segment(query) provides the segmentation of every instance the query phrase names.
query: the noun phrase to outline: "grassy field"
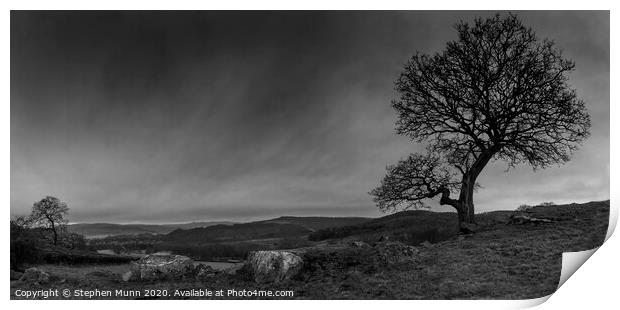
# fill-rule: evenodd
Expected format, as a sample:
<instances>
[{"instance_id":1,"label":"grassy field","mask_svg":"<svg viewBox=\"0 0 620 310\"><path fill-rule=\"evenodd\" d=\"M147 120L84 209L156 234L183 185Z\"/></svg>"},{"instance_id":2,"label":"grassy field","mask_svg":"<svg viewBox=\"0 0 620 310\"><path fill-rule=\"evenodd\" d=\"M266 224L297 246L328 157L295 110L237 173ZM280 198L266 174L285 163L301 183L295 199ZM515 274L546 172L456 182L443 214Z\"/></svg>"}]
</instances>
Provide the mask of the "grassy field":
<instances>
[{"instance_id":1,"label":"grassy field","mask_svg":"<svg viewBox=\"0 0 620 310\"><path fill-rule=\"evenodd\" d=\"M243 272L232 275L222 273L206 281L186 280L167 282L138 283L121 281L121 274L129 268L129 264L75 266L43 265L37 266L51 274L51 282L41 286L30 286L19 281L11 281L11 298L16 298L14 294L17 289L124 290L166 290L169 296L160 298L184 298L171 296L177 290L207 289L214 290L242 289L251 290L293 290L294 298L309 299L525 299L541 297L552 293L556 288L560 277L562 252L582 251L599 246L603 243L607 229L609 214L609 201L584 204L538 207L530 208L527 214L535 217L552 219L553 223L510 225L506 223L511 212L496 212L479 216L484 223L482 231L467 237L454 237L441 242L416 246L418 253L407 260L398 260L376 247L355 247L348 244L352 237L323 241L308 249L304 258L305 262L304 269L297 277L286 283L274 285L255 283L249 275Z\"/></svg>"}]
</instances>

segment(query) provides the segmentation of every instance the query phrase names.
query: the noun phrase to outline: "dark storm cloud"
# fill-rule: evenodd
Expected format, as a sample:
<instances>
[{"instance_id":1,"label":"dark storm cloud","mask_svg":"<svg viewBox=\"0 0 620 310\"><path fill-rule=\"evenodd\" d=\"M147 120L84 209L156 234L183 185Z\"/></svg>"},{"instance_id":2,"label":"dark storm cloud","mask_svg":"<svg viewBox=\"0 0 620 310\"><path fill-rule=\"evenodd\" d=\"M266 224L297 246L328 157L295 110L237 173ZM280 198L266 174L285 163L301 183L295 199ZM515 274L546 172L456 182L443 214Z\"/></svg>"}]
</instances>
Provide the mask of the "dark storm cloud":
<instances>
[{"instance_id":1,"label":"dark storm cloud","mask_svg":"<svg viewBox=\"0 0 620 310\"><path fill-rule=\"evenodd\" d=\"M385 166L416 149L406 138L394 135L395 115L388 104L393 97L393 82L403 65L416 50L429 53L442 49L447 40L455 39L454 22L492 13L456 12L92 12L13 12L11 18L11 214L26 213L35 200L52 193L71 205L71 221L138 221L173 222L206 219L251 219L284 214L378 216L367 193L383 175ZM568 165L535 173L525 166L505 174L501 162L488 168L479 181L486 187L477 194L477 210L490 210L546 200L577 201L609 198L609 14L598 12L529 12L518 14L543 37L551 37L578 66L571 81L587 104L593 119L592 136Z\"/></svg>"}]
</instances>

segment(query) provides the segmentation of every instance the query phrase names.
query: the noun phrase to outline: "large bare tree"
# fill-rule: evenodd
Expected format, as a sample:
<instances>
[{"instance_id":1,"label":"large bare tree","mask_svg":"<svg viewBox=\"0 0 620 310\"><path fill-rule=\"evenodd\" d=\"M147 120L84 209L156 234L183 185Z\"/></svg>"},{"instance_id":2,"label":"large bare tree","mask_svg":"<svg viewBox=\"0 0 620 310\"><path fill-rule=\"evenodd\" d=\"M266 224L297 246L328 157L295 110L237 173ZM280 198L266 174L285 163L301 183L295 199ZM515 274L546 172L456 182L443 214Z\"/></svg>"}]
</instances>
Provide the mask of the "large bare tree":
<instances>
[{"instance_id":1,"label":"large bare tree","mask_svg":"<svg viewBox=\"0 0 620 310\"><path fill-rule=\"evenodd\" d=\"M484 19L479 18L472 24L462 22L456 25L459 39L447 43L445 50L433 55L415 54L405 66L395 85L400 97L391 103L398 114L397 133L408 136L415 142L427 142L425 154L413 154L393 165L387 167L387 174L378 187L369 193L382 211L406 208L424 207L427 199L439 196L441 205L449 205L456 209L461 232L469 233L475 229L473 193L477 185L476 180L486 165L492 160L505 160L511 168L520 163L528 163L535 169L566 162L583 140L589 136L590 120L583 101L578 98L575 90L569 86L567 76L575 67L573 62L565 58L550 40L538 38L532 29L524 26L517 16L511 14ZM458 192L458 197L452 198L450 194Z\"/></svg>"}]
</instances>

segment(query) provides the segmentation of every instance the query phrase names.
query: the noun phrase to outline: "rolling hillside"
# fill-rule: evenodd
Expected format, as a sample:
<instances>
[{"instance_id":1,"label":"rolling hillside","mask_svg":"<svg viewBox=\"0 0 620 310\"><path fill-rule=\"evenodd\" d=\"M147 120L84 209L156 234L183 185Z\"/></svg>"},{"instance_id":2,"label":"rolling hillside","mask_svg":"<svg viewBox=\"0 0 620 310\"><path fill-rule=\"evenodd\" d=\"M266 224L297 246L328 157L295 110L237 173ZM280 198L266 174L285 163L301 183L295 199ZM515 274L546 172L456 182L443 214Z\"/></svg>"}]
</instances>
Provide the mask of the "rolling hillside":
<instances>
[{"instance_id":1,"label":"rolling hillside","mask_svg":"<svg viewBox=\"0 0 620 310\"><path fill-rule=\"evenodd\" d=\"M278 238L302 236L310 233L312 231L300 225L257 222L228 225L218 225L200 228L187 229L178 229L173 231L166 235L162 236L162 240L167 242L184 243L199 244L219 242L244 241L258 239Z\"/></svg>"},{"instance_id":2,"label":"rolling hillside","mask_svg":"<svg viewBox=\"0 0 620 310\"><path fill-rule=\"evenodd\" d=\"M419 211L400 212L336 231L349 235L341 238L334 237L325 242L316 242L301 251L304 263L298 275L284 283L257 283L249 273L243 271L232 274L221 272L206 280L190 278L163 282L122 282L120 277L132 267L129 263L103 265L99 264L59 265L43 264L36 266L50 274L51 282L41 285L11 280L11 291L30 289L123 289L127 290L148 289L184 290L207 285L224 289L241 288L252 290L293 290L297 299L524 299L537 298L551 294L557 289L562 267L562 252L584 251L603 244L609 221L610 204L608 200L588 203L532 207L522 212L500 211L478 214L477 220L483 229L472 235L455 237L439 242L412 247L407 251L395 251L404 247L387 248L393 241L356 244L352 242L361 236L394 235L408 225L419 225L424 221L435 223L454 220L456 214ZM185 249L188 255L194 256L219 254L223 257L243 257L241 249L225 248L208 249L213 253L202 254L203 249ZM508 221L511 215L522 214L550 221L533 223L515 223ZM266 233L281 224L249 223L239 227L246 231L263 227Z\"/></svg>"},{"instance_id":3,"label":"rolling hillside","mask_svg":"<svg viewBox=\"0 0 620 310\"><path fill-rule=\"evenodd\" d=\"M87 238L101 238L109 236L126 235L153 234L166 234L176 229L189 229L201 227L206 227L216 225L221 225L234 224L231 222L191 222L193 223L171 224L122 224L100 223L90 223L72 224L68 225L68 230L71 232L83 235Z\"/></svg>"},{"instance_id":4,"label":"rolling hillside","mask_svg":"<svg viewBox=\"0 0 620 310\"><path fill-rule=\"evenodd\" d=\"M123 224L101 223L86 223L72 224L68 225L69 231L83 235L87 238L102 238L110 236L152 234L167 234L176 230L190 230L198 228L203 228L215 226L224 226L211 230L217 234L221 234L228 230L227 226L233 225L238 223L226 221L218 222L198 222L175 224ZM243 229L247 228L246 224L257 224L261 223L266 224L288 224L302 227L310 232L331 227L336 227L359 224L371 220L371 218L357 217L306 217L285 216L267 220L240 224L243 226L235 226L235 229ZM198 233L194 230L193 234Z\"/></svg>"},{"instance_id":5,"label":"rolling hillside","mask_svg":"<svg viewBox=\"0 0 620 310\"><path fill-rule=\"evenodd\" d=\"M165 234L144 233L138 233L135 229L133 234L115 235L99 238L91 238L88 243L89 247L93 250L111 250L117 253L149 253L161 251L170 251L204 260L222 260L228 258L242 259L246 257L248 252L254 250L282 248L293 248L310 245L308 235L317 230L326 227L337 227L358 224L368 221L368 218L354 217L297 217L288 216L267 220L240 224L220 225L213 225L205 227L179 228Z\"/></svg>"},{"instance_id":6,"label":"rolling hillside","mask_svg":"<svg viewBox=\"0 0 620 310\"><path fill-rule=\"evenodd\" d=\"M360 217L303 217L287 216L277 217L279 218L256 222L259 223L268 223L289 224L293 224L301 226L313 231L333 227L338 227L351 225L355 225L360 224L372 220L372 218Z\"/></svg>"}]
</instances>

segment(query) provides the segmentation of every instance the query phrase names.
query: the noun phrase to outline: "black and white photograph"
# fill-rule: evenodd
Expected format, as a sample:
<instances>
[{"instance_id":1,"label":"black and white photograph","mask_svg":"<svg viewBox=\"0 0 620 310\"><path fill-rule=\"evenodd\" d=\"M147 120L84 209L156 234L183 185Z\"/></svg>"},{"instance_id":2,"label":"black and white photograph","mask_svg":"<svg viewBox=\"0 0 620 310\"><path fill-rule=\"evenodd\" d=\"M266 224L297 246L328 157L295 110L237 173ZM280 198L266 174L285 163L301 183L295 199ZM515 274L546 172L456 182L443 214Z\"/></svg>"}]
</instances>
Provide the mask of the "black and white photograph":
<instances>
[{"instance_id":1,"label":"black and white photograph","mask_svg":"<svg viewBox=\"0 0 620 310\"><path fill-rule=\"evenodd\" d=\"M564 253L598 249L610 234L610 10L528 11L327 10L309 11L267 10L56 11L12 10L10 14L10 300L214 300L530 300L552 295L562 283Z\"/></svg>"}]
</instances>

